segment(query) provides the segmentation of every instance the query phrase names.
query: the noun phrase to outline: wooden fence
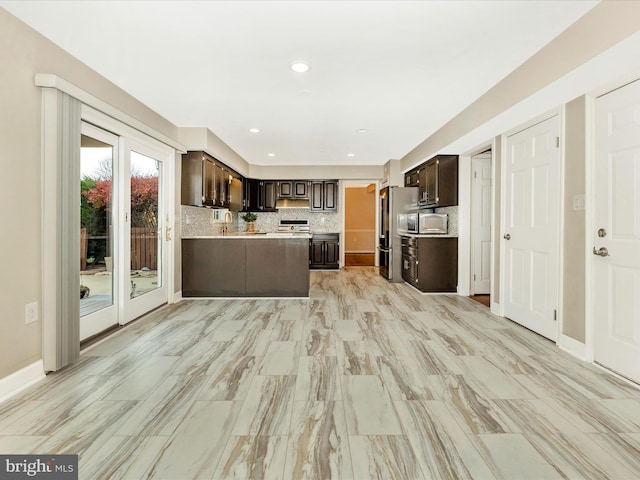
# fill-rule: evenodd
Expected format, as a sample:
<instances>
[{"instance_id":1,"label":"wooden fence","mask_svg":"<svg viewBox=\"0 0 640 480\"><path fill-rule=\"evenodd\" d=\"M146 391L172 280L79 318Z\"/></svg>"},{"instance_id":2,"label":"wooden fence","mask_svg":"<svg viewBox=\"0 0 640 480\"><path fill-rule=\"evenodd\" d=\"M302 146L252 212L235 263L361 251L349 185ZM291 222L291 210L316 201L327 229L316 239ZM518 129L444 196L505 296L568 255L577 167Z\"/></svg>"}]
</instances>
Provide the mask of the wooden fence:
<instances>
[{"instance_id":1,"label":"wooden fence","mask_svg":"<svg viewBox=\"0 0 640 480\"><path fill-rule=\"evenodd\" d=\"M158 229L154 228L131 228L131 270L139 270L146 267L152 270L157 270L158 246ZM81 271L85 271L87 266L87 260L88 241L95 238L88 235L86 229L82 228L80 232L80 264ZM106 239L106 236L101 236L100 239Z\"/></svg>"},{"instance_id":2,"label":"wooden fence","mask_svg":"<svg viewBox=\"0 0 640 480\"><path fill-rule=\"evenodd\" d=\"M131 270L139 270L146 267L152 270L157 270L158 248L158 228L131 228Z\"/></svg>"}]
</instances>

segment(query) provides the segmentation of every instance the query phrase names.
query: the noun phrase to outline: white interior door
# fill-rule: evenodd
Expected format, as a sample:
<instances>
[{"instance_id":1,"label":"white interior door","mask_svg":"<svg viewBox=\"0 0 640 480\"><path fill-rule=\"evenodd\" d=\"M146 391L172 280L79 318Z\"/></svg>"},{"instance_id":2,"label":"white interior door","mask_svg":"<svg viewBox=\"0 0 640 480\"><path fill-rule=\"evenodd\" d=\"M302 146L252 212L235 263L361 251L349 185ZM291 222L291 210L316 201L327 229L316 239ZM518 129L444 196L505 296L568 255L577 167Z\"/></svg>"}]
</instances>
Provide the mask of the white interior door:
<instances>
[{"instance_id":1,"label":"white interior door","mask_svg":"<svg viewBox=\"0 0 640 480\"><path fill-rule=\"evenodd\" d=\"M635 381L640 383L640 81L636 81L599 98L596 102L596 150L594 176L594 197L593 220L594 232L590 232L593 238L594 252L592 259L592 307L594 322L594 360L599 363Z\"/></svg>"},{"instance_id":2,"label":"white interior door","mask_svg":"<svg viewBox=\"0 0 640 480\"><path fill-rule=\"evenodd\" d=\"M472 157L472 232L472 262L473 294L489 294L491 285L490 271L491 267L491 163L492 155L490 151Z\"/></svg>"},{"instance_id":3,"label":"white interior door","mask_svg":"<svg viewBox=\"0 0 640 480\"><path fill-rule=\"evenodd\" d=\"M123 278L121 293L123 299L120 323L126 323L163 304L168 302L168 245L170 238L170 204L168 196L167 173L173 151L157 145L122 139L123 149L124 233L121 237L122 261Z\"/></svg>"},{"instance_id":4,"label":"white interior door","mask_svg":"<svg viewBox=\"0 0 640 480\"><path fill-rule=\"evenodd\" d=\"M505 173L505 218L503 236L503 244L505 259L504 282L504 314L510 319L552 340L557 340L556 312L557 308L559 231L558 227L560 154L559 143L560 122L557 115L507 138Z\"/></svg>"}]
</instances>

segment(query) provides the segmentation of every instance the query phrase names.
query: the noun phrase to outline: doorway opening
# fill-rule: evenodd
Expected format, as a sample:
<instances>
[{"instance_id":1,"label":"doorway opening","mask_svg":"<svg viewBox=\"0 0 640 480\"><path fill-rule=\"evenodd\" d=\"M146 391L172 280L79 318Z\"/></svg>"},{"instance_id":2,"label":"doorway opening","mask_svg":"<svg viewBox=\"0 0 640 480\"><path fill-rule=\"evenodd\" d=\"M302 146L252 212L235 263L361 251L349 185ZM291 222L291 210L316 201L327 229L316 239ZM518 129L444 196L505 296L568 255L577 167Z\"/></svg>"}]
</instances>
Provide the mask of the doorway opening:
<instances>
[{"instance_id":1,"label":"doorway opening","mask_svg":"<svg viewBox=\"0 0 640 480\"><path fill-rule=\"evenodd\" d=\"M492 201L492 150L488 149L471 157L471 289L472 299L490 307L491 276L491 223Z\"/></svg>"},{"instance_id":2,"label":"doorway opening","mask_svg":"<svg viewBox=\"0 0 640 480\"><path fill-rule=\"evenodd\" d=\"M344 236L345 266L375 266L376 232L376 185L372 183L367 185L346 185L345 190L345 229Z\"/></svg>"}]
</instances>

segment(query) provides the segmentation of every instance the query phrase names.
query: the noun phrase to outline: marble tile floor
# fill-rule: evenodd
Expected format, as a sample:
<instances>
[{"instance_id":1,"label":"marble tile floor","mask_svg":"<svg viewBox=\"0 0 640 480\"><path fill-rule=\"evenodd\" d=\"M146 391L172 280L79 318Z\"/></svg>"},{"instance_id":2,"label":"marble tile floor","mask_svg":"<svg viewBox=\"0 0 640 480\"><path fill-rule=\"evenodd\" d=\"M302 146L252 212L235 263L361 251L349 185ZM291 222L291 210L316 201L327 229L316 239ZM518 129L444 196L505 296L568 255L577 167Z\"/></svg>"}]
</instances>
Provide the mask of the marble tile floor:
<instances>
[{"instance_id":1,"label":"marble tile floor","mask_svg":"<svg viewBox=\"0 0 640 480\"><path fill-rule=\"evenodd\" d=\"M348 267L338 271L312 271L310 299L277 300L187 300L157 310L82 353L80 361L0 405L0 453L79 453L81 479L454 479L640 479L640 391L593 366L574 359L548 341L507 320L492 315L486 307L465 297L422 295L403 284L389 284L371 267Z\"/></svg>"}]
</instances>

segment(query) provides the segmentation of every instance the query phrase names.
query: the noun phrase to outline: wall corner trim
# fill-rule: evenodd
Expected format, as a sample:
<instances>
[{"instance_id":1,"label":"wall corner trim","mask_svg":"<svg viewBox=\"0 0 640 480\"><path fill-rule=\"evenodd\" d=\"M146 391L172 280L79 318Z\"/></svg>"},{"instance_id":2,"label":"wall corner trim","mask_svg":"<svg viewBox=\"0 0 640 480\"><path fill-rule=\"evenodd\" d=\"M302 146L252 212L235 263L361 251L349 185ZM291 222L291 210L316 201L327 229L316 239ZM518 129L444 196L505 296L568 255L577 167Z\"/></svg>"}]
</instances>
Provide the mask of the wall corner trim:
<instances>
[{"instance_id":1,"label":"wall corner trim","mask_svg":"<svg viewBox=\"0 0 640 480\"><path fill-rule=\"evenodd\" d=\"M6 377L0 379L0 403L5 401L34 384L45 378L44 368L44 364L42 360L39 360Z\"/></svg>"},{"instance_id":2,"label":"wall corner trim","mask_svg":"<svg viewBox=\"0 0 640 480\"><path fill-rule=\"evenodd\" d=\"M587 345L572 338L566 335L561 334L559 340L558 345L560 349L581 360L588 362L592 361L590 350Z\"/></svg>"},{"instance_id":3,"label":"wall corner trim","mask_svg":"<svg viewBox=\"0 0 640 480\"><path fill-rule=\"evenodd\" d=\"M185 146L116 108L108 104L77 86L54 74L44 74L40 73L35 75L35 85L39 87L48 88L54 88L63 92L77 99L81 102L161 142L175 149L180 153L186 153L187 150Z\"/></svg>"},{"instance_id":4,"label":"wall corner trim","mask_svg":"<svg viewBox=\"0 0 640 480\"><path fill-rule=\"evenodd\" d=\"M175 292L173 295L171 303L178 303L182 301L183 300L182 291L182 290Z\"/></svg>"}]
</instances>

